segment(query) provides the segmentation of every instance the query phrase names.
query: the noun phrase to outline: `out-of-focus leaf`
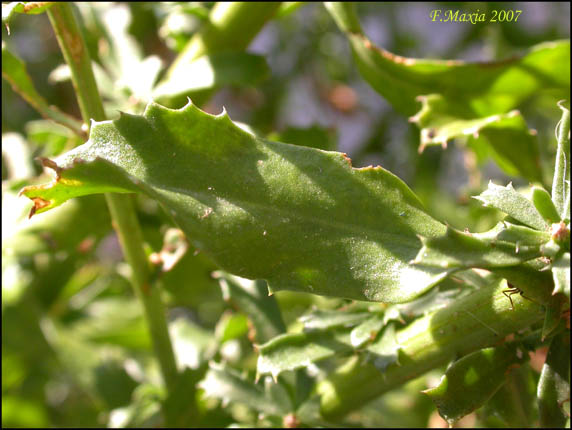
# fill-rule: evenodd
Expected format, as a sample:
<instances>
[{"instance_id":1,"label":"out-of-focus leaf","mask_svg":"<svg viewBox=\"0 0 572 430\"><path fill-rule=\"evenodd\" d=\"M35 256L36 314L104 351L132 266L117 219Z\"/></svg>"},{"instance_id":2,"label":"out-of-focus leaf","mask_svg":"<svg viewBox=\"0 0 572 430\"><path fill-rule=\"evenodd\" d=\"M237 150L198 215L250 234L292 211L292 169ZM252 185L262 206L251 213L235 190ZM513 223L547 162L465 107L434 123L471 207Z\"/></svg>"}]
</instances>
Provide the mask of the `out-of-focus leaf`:
<instances>
[{"instance_id":1,"label":"out-of-focus leaf","mask_svg":"<svg viewBox=\"0 0 572 430\"><path fill-rule=\"evenodd\" d=\"M267 280L272 291L287 289L361 300L392 302L408 301L429 289L448 274L448 270L409 265L419 249L418 235L432 239L445 233L446 228L427 214L414 194L396 177L380 167L354 169L343 154L260 140L236 127L225 114L214 117L190 105L176 111L151 103L143 116L124 115L118 120L92 124L90 142L62 155L56 162L43 161L58 173L55 182L46 186L28 187L21 191L35 202L35 212L43 212L75 196L106 192L143 192L162 203L196 248L206 251L222 267L242 277Z\"/></svg>"},{"instance_id":2,"label":"out-of-focus leaf","mask_svg":"<svg viewBox=\"0 0 572 430\"><path fill-rule=\"evenodd\" d=\"M418 97L422 104L422 108L416 115L410 118L410 122L415 122L421 129L421 151L425 146L436 145L445 145L454 138L465 137L475 138L481 144L483 139L490 144L493 156L505 170L508 174L524 176L532 181L542 181L539 150L536 136L527 126L520 112L514 110L504 114L496 114L475 118L474 113L467 111L465 106L455 104L453 100L446 99L440 94L432 94Z\"/></svg>"},{"instance_id":3,"label":"out-of-focus leaf","mask_svg":"<svg viewBox=\"0 0 572 430\"><path fill-rule=\"evenodd\" d=\"M31 160L32 156L30 147L21 135L13 132L2 133L2 170L7 176L6 186L8 193L12 181L27 180L33 177L35 172ZM6 167L7 172L4 171Z\"/></svg>"},{"instance_id":4,"label":"out-of-focus leaf","mask_svg":"<svg viewBox=\"0 0 572 430\"><path fill-rule=\"evenodd\" d=\"M43 120L30 121L26 125L26 134L28 139L35 144L42 146L42 155L47 157L56 156L62 153L66 148L70 149L83 143L78 137L67 128L51 121Z\"/></svg>"},{"instance_id":5,"label":"out-of-focus leaf","mask_svg":"<svg viewBox=\"0 0 572 430\"><path fill-rule=\"evenodd\" d=\"M350 334L350 341L352 346L357 348L372 340L376 338L378 333L382 328L385 324L384 318L380 315L374 313L372 316L353 328Z\"/></svg>"},{"instance_id":6,"label":"out-of-focus leaf","mask_svg":"<svg viewBox=\"0 0 572 430\"><path fill-rule=\"evenodd\" d=\"M103 237L111 228L108 211L106 211L104 199L100 196L92 196L72 201L45 217L28 220L26 214L30 205L24 204L16 195L9 192L3 192L3 205L9 205L11 211L2 211L3 223L2 246L7 255L21 256L34 254L44 251L52 252L64 251L80 255L88 253L93 247L99 238Z\"/></svg>"},{"instance_id":7,"label":"out-of-focus leaf","mask_svg":"<svg viewBox=\"0 0 572 430\"><path fill-rule=\"evenodd\" d=\"M242 377L235 371L227 367L215 363L211 363L207 372L204 380L201 381L199 386L205 391L205 395L221 399L227 402L236 402L243 403L267 415L276 415L280 416L288 413L286 405L278 404L265 393L264 389L258 386Z\"/></svg>"},{"instance_id":8,"label":"out-of-focus leaf","mask_svg":"<svg viewBox=\"0 0 572 430\"><path fill-rule=\"evenodd\" d=\"M281 6L280 7L276 13L276 18L282 18L292 13L298 9L299 7L303 6L305 2L282 2Z\"/></svg>"},{"instance_id":9,"label":"out-of-focus leaf","mask_svg":"<svg viewBox=\"0 0 572 430\"><path fill-rule=\"evenodd\" d=\"M451 425L466 415L483 405L506 381L506 373L513 367L526 361L528 355L520 350L514 345L503 345L503 346L487 348L472 353L455 362L447 369L438 386L424 391L435 403L441 416Z\"/></svg>"},{"instance_id":10,"label":"out-of-focus leaf","mask_svg":"<svg viewBox=\"0 0 572 430\"><path fill-rule=\"evenodd\" d=\"M95 343L116 345L134 349L151 350L151 342L140 304L132 300L114 297L112 298L100 299L94 302L84 309L88 316L74 323L70 329L73 336Z\"/></svg>"},{"instance_id":11,"label":"out-of-focus leaf","mask_svg":"<svg viewBox=\"0 0 572 430\"><path fill-rule=\"evenodd\" d=\"M371 345L367 347L367 352L366 357L382 372L390 365L398 362L400 346L396 339L394 325L390 324L384 329L382 334Z\"/></svg>"},{"instance_id":12,"label":"out-of-focus leaf","mask_svg":"<svg viewBox=\"0 0 572 430\"><path fill-rule=\"evenodd\" d=\"M422 238L423 246L414 260L414 264L427 265L446 268L468 268L472 267L487 268L513 266L541 256L540 246L517 246L513 243L480 238L469 233L462 233L448 226L446 233L440 237L430 238Z\"/></svg>"},{"instance_id":13,"label":"out-of-focus leaf","mask_svg":"<svg viewBox=\"0 0 572 430\"><path fill-rule=\"evenodd\" d=\"M251 322L253 330L253 341L257 343L263 343L280 334L286 331L279 308L274 297L268 295L268 290L264 281L252 281L238 277L219 271L212 275L219 280L222 290L224 299L234 305L239 310L245 313Z\"/></svg>"},{"instance_id":14,"label":"out-of-focus leaf","mask_svg":"<svg viewBox=\"0 0 572 430\"><path fill-rule=\"evenodd\" d=\"M368 314L364 312L348 312L321 310L316 310L311 313L300 318L303 323L306 330L323 329L338 327L350 327L358 324L368 318Z\"/></svg>"},{"instance_id":15,"label":"out-of-focus leaf","mask_svg":"<svg viewBox=\"0 0 572 430\"><path fill-rule=\"evenodd\" d=\"M12 427L15 428L39 428L49 426L49 416L45 406L38 402L33 401L24 397L9 395L2 395L2 426L6 428Z\"/></svg>"},{"instance_id":16,"label":"out-of-focus leaf","mask_svg":"<svg viewBox=\"0 0 572 430\"><path fill-rule=\"evenodd\" d=\"M176 356L179 367L188 367L192 369L197 369L214 355L216 347L216 339L212 336L212 332L203 328L187 319L179 318L169 324L169 333L171 337L173 345L173 349Z\"/></svg>"},{"instance_id":17,"label":"out-of-focus leaf","mask_svg":"<svg viewBox=\"0 0 572 430\"><path fill-rule=\"evenodd\" d=\"M109 416L108 427L113 428L157 428L164 424L161 412L161 402L165 395L162 389L150 384L146 383L140 385L134 390L132 402L127 406L112 410Z\"/></svg>"},{"instance_id":18,"label":"out-of-focus leaf","mask_svg":"<svg viewBox=\"0 0 572 430\"><path fill-rule=\"evenodd\" d=\"M570 253L567 252L560 256L552 265L552 270L554 282L554 290L553 294L561 293L565 295L570 300Z\"/></svg>"},{"instance_id":19,"label":"out-of-focus leaf","mask_svg":"<svg viewBox=\"0 0 572 430\"><path fill-rule=\"evenodd\" d=\"M136 385L135 382L123 367L122 357L117 350L105 349L92 344L60 324L55 324L45 318L42 322L42 330L47 340L56 352L66 371L70 373L76 381L87 390L100 398L108 407L113 408L127 404Z\"/></svg>"},{"instance_id":20,"label":"out-of-focus leaf","mask_svg":"<svg viewBox=\"0 0 572 430\"><path fill-rule=\"evenodd\" d=\"M536 421L538 414L537 408L535 407L536 395L536 379L530 366L522 366L511 371L507 376L507 380L488 402L486 402L484 407L478 411L479 417L484 422L485 426L490 427L526 428Z\"/></svg>"},{"instance_id":21,"label":"out-of-focus leaf","mask_svg":"<svg viewBox=\"0 0 572 430\"><path fill-rule=\"evenodd\" d=\"M563 408L566 402L570 405L570 333L565 331L560 335L553 338L543 367L538 385L537 395L540 415L540 427L564 427L567 418Z\"/></svg>"},{"instance_id":22,"label":"out-of-focus leaf","mask_svg":"<svg viewBox=\"0 0 572 430\"><path fill-rule=\"evenodd\" d=\"M15 13L26 14L31 14L33 15L42 13L52 6L53 2L12 2L8 3L2 3L2 20L3 24L7 25L12 17Z\"/></svg>"},{"instance_id":23,"label":"out-of-focus leaf","mask_svg":"<svg viewBox=\"0 0 572 430\"><path fill-rule=\"evenodd\" d=\"M247 318L244 314L232 313L224 313L217 324L215 331L215 335L221 344L228 340L235 339L242 336L248 332L248 322Z\"/></svg>"},{"instance_id":24,"label":"out-of-focus leaf","mask_svg":"<svg viewBox=\"0 0 572 430\"><path fill-rule=\"evenodd\" d=\"M186 368L178 375L175 387L168 393L164 403L165 427L183 428L196 427L198 419L198 413L196 399L196 385L203 373Z\"/></svg>"},{"instance_id":25,"label":"out-of-focus leaf","mask_svg":"<svg viewBox=\"0 0 572 430\"><path fill-rule=\"evenodd\" d=\"M239 52L225 52L203 56L177 68L175 72L153 89L153 98L159 102L171 106L176 104L186 96L193 99L202 92L227 86L240 86L255 85L268 77L270 70L263 56Z\"/></svg>"},{"instance_id":26,"label":"out-of-focus leaf","mask_svg":"<svg viewBox=\"0 0 572 430\"><path fill-rule=\"evenodd\" d=\"M125 100L125 91L145 104L151 97L153 85L161 69L161 60L156 56L143 57L143 51L129 31L129 26L131 22L131 13L129 7L124 4L119 4L100 6L95 3L80 6L90 9L90 17L96 21L98 28L102 33L102 38L106 43L99 57L106 70L111 76L115 87L115 91L119 93L120 99Z\"/></svg>"},{"instance_id":27,"label":"out-of-focus leaf","mask_svg":"<svg viewBox=\"0 0 572 430\"><path fill-rule=\"evenodd\" d=\"M366 81L398 110L410 116L416 111L416 96L439 93L454 105L462 105L473 113L473 118L479 118L493 114L506 112L541 90L557 89L563 98L568 97L570 82L570 42L565 40L540 44L530 49L528 53L521 57L515 57L496 62L471 63L457 60L428 60L401 57L374 45L363 33L352 4L331 2L325 5L340 28L349 39L358 68Z\"/></svg>"},{"instance_id":28,"label":"out-of-focus leaf","mask_svg":"<svg viewBox=\"0 0 572 430\"><path fill-rule=\"evenodd\" d=\"M188 14L193 15L202 20L207 20L209 13L209 9L207 8L199 2L185 2L180 5L182 12Z\"/></svg>"},{"instance_id":29,"label":"out-of-focus leaf","mask_svg":"<svg viewBox=\"0 0 572 430\"><path fill-rule=\"evenodd\" d=\"M550 302L547 306L545 318L542 331L542 340L543 340L552 334L559 326L561 320L562 312L565 303L565 299L562 294L558 294L551 296Z\"/></svg>"},{"instance_id":30,"label":"out-of-focus leaf","mask_svg":"<svg viewBox=\"0 0 572 430\"><path fill-rule=\"evenodd\" d=\"M74 118L60 111L55 106L49 106L47 102L37 91L28 73L24 62L14 54L10 52L4 42L2 42L2 77L9 82L13 89L18 94L44 117L52 120L69 128L78 135L83 137L85 133L82 129L82 123Z\"/></svg>"},{"instance_id":31,"label":"out-of-focus leaf","mask_svg":"<svg viewBox=\"0 0 572 430\"><path fill-rule=\"evenodd\" d=\"M257 365L258 374L270 374L276 379L279 374L284 371L305 367L312 363L345 352L353 351L350 339L350 329L339 329L325 331L321 330L302 333L291 333L278 336L266 343L259 346L259 355Z\"/></svg>"},{"instance_id":32,"label":"out-of-focus leaf","mask_svg":"<svg viewBox=\"0 0 572 430\"><path fill-rule=\"evenodd\" d=\"M489 182L488 189L478 196L472 197L482 202L485 207L493 207L505 213L520 222L534 229L543 231L547 229L548 225L530 200L520 193L516 191L510 183L505 187Z\"/></svg>"}]
</instances>

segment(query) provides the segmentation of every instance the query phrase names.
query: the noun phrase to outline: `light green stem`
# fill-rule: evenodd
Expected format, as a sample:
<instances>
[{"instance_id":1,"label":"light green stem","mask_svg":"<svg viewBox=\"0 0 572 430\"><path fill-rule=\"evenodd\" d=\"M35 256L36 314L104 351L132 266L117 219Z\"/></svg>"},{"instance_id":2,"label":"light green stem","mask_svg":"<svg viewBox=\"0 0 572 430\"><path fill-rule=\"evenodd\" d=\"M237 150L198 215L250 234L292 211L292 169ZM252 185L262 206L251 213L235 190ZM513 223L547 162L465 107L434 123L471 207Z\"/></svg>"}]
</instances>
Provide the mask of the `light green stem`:
<instances>
[{"instance_id":1,"label":"light green stem","mask_svg":"<svg viewBox=\"0 0 572 430\"><path fill-rule=\"evenodd\" d=\"M510 302L503 292L506 288L506 282L480 289L448 306L419 319L396 333L397 340L401 348L399 352L399 364L390 365L383 373L372 364L361 362L358 357L353 358L320 383L317 390L321 397L321 411L325 418L336 421L351 411L357 409L384 393L434 368L445 365L451 360L484 347L492 346L503 341L506 336L541 320L544 314L543 307L518 295L511 296L515 306L513 311Z\"/></svg>"},{"instance_id":2,"label":"light green stem","mask_svg":"<svg viewBox=\"0 0 572 430\"><path fill-rule=\"evenodd\" d=\"M139 223L129 195L105 194L115 228L119 236L124 255L132 270L131 282L136 294L143 304L147 322L151 335L154 351L159 361L162 375L168 391L172 391L177 381L178 370L167 327L165 309L160 296L160 290L157 285L149 285L150 268L143 247L143 239ZM83 119L88 125L91 119L100 121L106 119L105 114L91 66L91 60L72 5L68 3L59 3L54 5L47 11L64 57L70 68L73 83Z\"/></svg>"},{"instance_id":3,"label":"light green stem","mask_svg":"<svg viewBox=\"0 0 572 430\"><path fill-rule=\"evenodd\" d=\"M187 63L203 55L224 51L238 51L246 49L250 43L259 32L267 21L273 16L280 7L281 2L218 2L210 12L208 23L198 32L194 35L170 67L167 73L169 77L179 65Z\"/></svg>"},{"instance_id":4,"label":"light green stem","mask_svg":"<svg viewBox=\"0 0 572 430\"><path fill-rule=\"evenodd\" d=\"M570 182L570 110L563 106L560 101L559 105L562 110L562 117L559 123L558 134L558 146L557 150L555 170L552 189L552 199L560 215L563 219L566 209L566 200L569 199Z\"/></svg>"}]
</instances>

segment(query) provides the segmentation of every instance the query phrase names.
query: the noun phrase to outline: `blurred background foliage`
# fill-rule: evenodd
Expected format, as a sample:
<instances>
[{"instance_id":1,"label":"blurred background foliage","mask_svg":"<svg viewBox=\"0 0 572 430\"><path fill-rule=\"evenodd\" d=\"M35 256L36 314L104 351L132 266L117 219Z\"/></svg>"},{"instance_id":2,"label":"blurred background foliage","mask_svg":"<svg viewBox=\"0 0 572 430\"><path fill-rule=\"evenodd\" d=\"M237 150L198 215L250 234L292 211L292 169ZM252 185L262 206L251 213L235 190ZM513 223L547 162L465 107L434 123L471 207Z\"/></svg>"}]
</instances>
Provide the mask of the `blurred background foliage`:
<instances>
[{"instance_id":1,"label":"blurred background foliage","mask_svg":"<svg viewBox=\"0 0 572 430\"><path fill-rule=\"evenodd\" d=\"M139 303L133 299L126 267L102 195L77 198L50 212L28 220L29 200L16 197L21 186L46 181L36 157L53 157L81 142L65 128L43 119L2 80L2 425L15 427L110 426L154 426L161 423L160 402L166 401ZM484 190L489 179L522 187L528 184L523 178L507 176L494 162L465 149L461 138L446 148L430 147L419 155L419 129L370 88L357 71L347 40L321 4L286 3L253 41L247 52L264 56L270 70L255 77L234 76L201 108L218 114L224 106L233 120L249 125L256 133L274 140L347 152L356 167L379 164L399 176L421 197L432 215L456 228L483 231L493 226L500 216L469 197ZM538 42L569 38L570 3L464 2L404 3L357 3L357 10L366 34L379 46L402 56L479 61L501 59L520 54ZM95 69L109 118L118 117L117 110L140 114L148 99L153 81L169 65L205 20L213 2L78 3L86 28L86 37L94 60L105 72ZM212 277L218 267L190 248L178 263L161 278L169 311L170 329L180 367L196 370L184 375L190 387L204 376L208 360L216 360L253 378L257 366L246 317L220 288L225 276ZM39 94L68 114L80 117L69 75L46 15L17 16L3 32L3 43L24 60ZM347 419L367 427L420 427L441 425L430 400L419 393L437 373L430 373L375 401ZM282 425L270 420L259 420L255 410L234 401L229 407L197 390L186 390L183 382L181 396L196 395L200 426L255 425ZM545 170L551 173L555 150L554 127L560 115L552 97L546 95L519 107L529 127L537 130L539 149ZM275 296L288 330L302 330L298 318L312 308L335 309L348 301L280 291ZM523 10L518 23L432 23L428 13L436 8L483 12L495 9ZM149 253L160 251L171 226L157 203L137 195L137 207ZM465 425L506 425L502 418L482 410ZM341 358L334 357L307 371L316 374L335 367ZM526 377L539 378L534 372Z\"/></svg>"}]
</instances>

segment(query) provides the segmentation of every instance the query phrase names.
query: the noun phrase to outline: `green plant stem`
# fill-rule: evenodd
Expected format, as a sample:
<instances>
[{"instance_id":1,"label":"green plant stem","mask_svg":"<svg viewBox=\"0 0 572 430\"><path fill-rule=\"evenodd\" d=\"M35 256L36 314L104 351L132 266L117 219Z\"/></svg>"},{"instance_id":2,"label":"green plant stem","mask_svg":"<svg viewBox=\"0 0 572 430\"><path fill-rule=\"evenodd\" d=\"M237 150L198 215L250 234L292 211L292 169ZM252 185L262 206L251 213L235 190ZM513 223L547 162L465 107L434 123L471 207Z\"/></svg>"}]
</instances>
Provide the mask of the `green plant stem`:
<instances>
[{"instance_id":1,"label":"green plant stem","mask_svg":"<svg viewBox=\"0 0 572 430\"><path fill-rule=\"evenodd\" d=\"M372 364L362 362L355 356L319 384L317 391L321 396L321 412L326 419L336 421L351 411L357 409L382 394L434 368L445 365L453 359L482 348L502 343L506 336L541 320L544 316L543 307L518 295L512 296L514 310L502 291L507 288L505 281L478 290L447 307L420 318L396 333L396 337L401 348L399 352L399 364L390 365L383 373Z\"/></svg>"},{"instance_id":2,"label":"green plant stem","mask_svg":"<svg viewBox=\"0 0 572 430\"><path fill-rule=\"evenodd\" d=\"M203 55L223 51L237 51L244 50L259 32L267 21L272 17L281 6L281 2L218 2L210 12L209 20L201 30L194 35L170 67L167 73L169 77L179 65L190 62Z\"/></svg>"},{"instance_id":3,"label":"green plant stem","mask_svg":"<svg viewBox=\"0 0 572 430\"><path fill-rule=\"evenodd\" d=\"M566 199L571 185L566 185L565 180L570 181L570 110L559 103L563 113L559 125L557 138L558 142L555 170L552 188L552 199L560 215L563 216L566 209Z\"/></svg>"},{"instance_id":4,"label":"green plant stem","mask_svg":"<svg viewBox=\"0 0 572 430\"><path fill-rule=\"evenodd\" d=\"M165 309L160 296L160 290L157 285L149 285L150 268L143 246L143 239L139 223L132 204L130 195L106 194L106 200L113 220L113 224L119 236L124 255L132 270L131 282L138 297L142 302L153 343L154 351L159 361L162 375L168 390L171 391L177 382L177 366L167 327ZM47 11L64 57L71 70L72 81L75 89L83 120L89 125L91 119L100 121L106 119L105 114L91 66L91 60L72 5L68 3L59 3L54 5Z\"/></svg>"}]
</instances>

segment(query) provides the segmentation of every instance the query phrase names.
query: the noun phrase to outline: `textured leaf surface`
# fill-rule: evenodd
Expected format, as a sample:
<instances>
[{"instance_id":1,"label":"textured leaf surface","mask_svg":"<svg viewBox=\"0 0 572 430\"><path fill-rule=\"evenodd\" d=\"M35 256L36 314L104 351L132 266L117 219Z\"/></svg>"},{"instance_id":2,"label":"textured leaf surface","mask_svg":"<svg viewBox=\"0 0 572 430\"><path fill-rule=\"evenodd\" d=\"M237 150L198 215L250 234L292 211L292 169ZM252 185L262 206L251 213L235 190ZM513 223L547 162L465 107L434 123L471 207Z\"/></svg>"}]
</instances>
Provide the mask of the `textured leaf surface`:
<instances>
[{"instance_id":1,"label":"textured leaf surface","mask_svg":"<svg viewBox=\"0 0 572 430\"><path fill-rule=\"evenodd\" d=\"M474 267L487 268L513 266L541 256L540 245L519 246L514 243L485 238L480 238L477 234L463 233L449 227L443 236L435 238L422 238L423 246L414 260L416 264L447 268L467 268Z\"/></svg>"},{"instance_id":2,"label":"textured leaf surface","mask_svg":"<svg viewBox=\"0 0 572 430\"><path fill-rule=\"evenodd\" d=\"M483 405L506 381L506 374L512 366L522 363L529 356L518 350L514 345L482 349L466 356L451 365L442 378L438 386L424 391L435 403L441 416L451 424Z\"/></svg>"},{"instance_id":3,"label":"textured leaf surface","mask_svg":"<svg viewBox=\"0 0 572 430\"><path fill-rule=\"evenodd\" d=\"M549 227L532 202L523 195L516 191L510 183L505 187L489 182L488 189L478 196L473 198L481 201L486 207L493 207L503 212L522 223L537 230L545 230Z\"/></svg>"},{"instance_id":4,"label":"textured leaf surface","mask_svg":"<svg viewBox=\"0 0 572 430\"><path fill-rule=\"evenodd\" d=\"M144 116L123 115L117 120L92 124L90 140L85 144L59 157L56 161L44 160L44 164L56 170L57 180L44 186L28 187L21 192L36 202L32 212L39 213L56 206L73 197L102 192L142 192L162 203L196 248L206 251L221 267L237 275L252 279L266 279L272 291L284 289L370 301L399 302L407 301L422 293L447 275L444 269L411 266L409 262L421 247L417 235L430 238L445 234L446 227L426 214L418 199L402 181L381 167L354 169L345 154L261 140L240 129L224 114L214 117L201 111L190 104L179 110L170 110L153 103L147 107Z\"/></svg>"}]
</instances>

